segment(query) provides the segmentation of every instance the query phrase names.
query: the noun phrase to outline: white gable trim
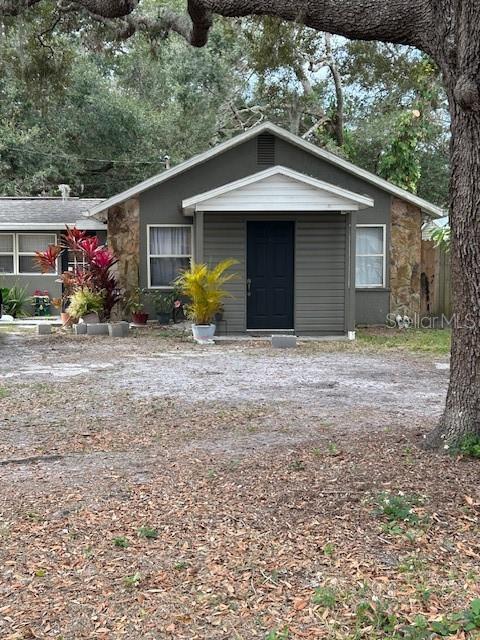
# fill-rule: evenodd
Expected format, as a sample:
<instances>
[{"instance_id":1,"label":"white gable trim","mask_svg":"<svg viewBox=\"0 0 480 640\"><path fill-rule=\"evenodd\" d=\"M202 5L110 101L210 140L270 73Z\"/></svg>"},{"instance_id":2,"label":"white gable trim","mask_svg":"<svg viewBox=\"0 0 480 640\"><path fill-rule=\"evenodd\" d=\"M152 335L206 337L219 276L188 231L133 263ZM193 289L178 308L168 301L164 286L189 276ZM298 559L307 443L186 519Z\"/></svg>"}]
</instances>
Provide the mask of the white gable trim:
<instances>
[{"instance_id":1,"label":"white gable trim","mask_svg":"<svg viewBox=\"0 0 480 640\"><path fill-rule=\"evenodd\" d=\"M441 208L392 184L385 180L355 165L340 157L314 145L272 123L267 122L257 126L227 141L172 168L150 178L110 198L91 208L87 215L95 216L114 206L140 194L144 191L162 183L202 163L263 133L271 133L320 158L350 173L407 202L414 204L430 215L436 218L445 216L445 211Z\"/></svg>"},{"instance_id":2,"label":"white gable trim","mask_svg":"<svg viewBox=\"0 0 480 640\"><path fill-rule=\"evenodd\" d=\"M182 202L185 215L191 215L197 211L323 211L354 211L374 206L374 200L366 196L357 194L282 166L276 166L187 199Z\"/></svg>"}]
</instances>

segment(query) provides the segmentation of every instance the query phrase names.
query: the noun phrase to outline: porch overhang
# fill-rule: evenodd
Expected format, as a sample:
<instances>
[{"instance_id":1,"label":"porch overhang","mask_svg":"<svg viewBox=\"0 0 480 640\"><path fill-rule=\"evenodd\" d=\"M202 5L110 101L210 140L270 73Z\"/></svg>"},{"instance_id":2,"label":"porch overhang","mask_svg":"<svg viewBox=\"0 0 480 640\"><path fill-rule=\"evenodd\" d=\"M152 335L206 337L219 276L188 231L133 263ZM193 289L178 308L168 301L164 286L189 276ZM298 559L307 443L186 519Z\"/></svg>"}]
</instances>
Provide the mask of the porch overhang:
<instances>
[{"instance_id":1,"label":"porch overhang","mask_svg":"<svg viewBox=\"0 0 480 640\"><path fill-rule=\"evenodd\" d=\"M209 191L184 200L182 204L184 214L190 216L198 212L311 212L332 211L345 212L366 209L374 206L374 200L366 195L358 194L282 166L275 166Z\"/></svg>"}]
</instances>

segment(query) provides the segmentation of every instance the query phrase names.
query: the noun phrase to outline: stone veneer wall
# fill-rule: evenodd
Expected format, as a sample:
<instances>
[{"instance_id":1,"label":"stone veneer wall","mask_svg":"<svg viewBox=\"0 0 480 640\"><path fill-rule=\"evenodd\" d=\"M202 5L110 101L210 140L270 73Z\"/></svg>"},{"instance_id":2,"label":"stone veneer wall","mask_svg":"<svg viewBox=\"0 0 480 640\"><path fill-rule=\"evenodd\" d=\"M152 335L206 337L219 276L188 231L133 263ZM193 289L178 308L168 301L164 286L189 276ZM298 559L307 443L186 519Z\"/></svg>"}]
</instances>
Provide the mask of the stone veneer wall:
<instances>
[{"instance_id":1,"label":"stone veneer wall","mask_svg":"<svg viewBox=\"0 0 480 640\"><path fill-rule=\"evenodd\" d=\"M117 269L117 274L121 288L130 291L139 286L140 246L140 208L138 199L134 198L109 209L107 226L108 232L108 244L118 258Z\"/></svg>"},{"instance_id":2,"label":"stone veneer wall","mask_svg":"<svg viewBox=\"0 0 480 640\"><path fill-rule=\"evenodd\" d=\"M421 237L422 215L421 210L416 206L394 197L392 201L391 212L391 240L390 263L390 312L395 313L399 312L409 315L420 314L421 308Z\"/></svg>"}]
</instances>

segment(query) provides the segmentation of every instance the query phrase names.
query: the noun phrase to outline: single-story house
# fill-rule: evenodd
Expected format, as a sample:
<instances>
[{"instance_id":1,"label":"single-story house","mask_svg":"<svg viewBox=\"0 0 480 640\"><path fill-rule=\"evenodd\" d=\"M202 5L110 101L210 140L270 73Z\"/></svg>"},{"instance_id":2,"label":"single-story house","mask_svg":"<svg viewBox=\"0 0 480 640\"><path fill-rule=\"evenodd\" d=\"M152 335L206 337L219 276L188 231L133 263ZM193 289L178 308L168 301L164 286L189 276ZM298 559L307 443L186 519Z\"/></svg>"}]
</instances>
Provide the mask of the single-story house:
<instances>
[{"instance_id":1,"label":"single-story house","mask_svg":"<svg viewBox=\"0 0 480 640\"><path fill-rule=\"evenodd\" d=\"M91 222L93 231L106 227L108 242L119 258L118 273L122 287L129 290L137 286L157 291L170 290L177 274L193 260L213 264L227 258L237 259L236 278L228 285L231 296L226 300L223 318L218 327L219 334L294 332L299 335L354 335L355 326L384 324L389 313L416 314L422 311L422 224L445 215L442 209L329 152L310 143L269 122L253 128L139 184L103 201L76 201L83 226ZM20 270L22 239L16 236L8 245ZM11 235L18 230L3 228ZM26 211L23 222L31 219ZM61 205L67 207L72 198Z\"/></svg>"},{"instance_id":2,"label":"single-story house","mask_svg":"<svg viewBox=\"0 0 480 640\"><path fill-rule=\"evenodd\" d=\"M125 288L136 286L156 290L168 290L178 272L192 260L214 264L229 257L237 260L237 277L229 285L231 297L226 300L223 318L218 328L223 334L243 334L249 332L291 331L299 335L353 335L356 325L384 324L388 313L416 314L421 312L421 258L422 228L424 222L445 215L442 209L271 123L264 123L213 148L91 207L87 215L107 224L109 243L120 258L119 271Z\"/></svg>"},{"instance_id":3,"label":"single-story house","mask_svg":"<svg viewBox=\"0 0 480 640\"><path fill-rule=\"evenodd\" d=\"M57 269L50 274L41 274L34 261L35 251L45 250L50 244L55 244L67 226L76 226L92 233L97 233L106 238L106 225L98 220L83 215L88 209L98 205L102 200L95 199L40 197L23 198L17 197L0 197L0 287L11 287L16 284L26 288L31 296L35 290L48 291L52 299L61 296L61 286L57 281L58 275L69 267L68 255L64 255L63 264L58 264Z\"/></svg>"}]
</instances>

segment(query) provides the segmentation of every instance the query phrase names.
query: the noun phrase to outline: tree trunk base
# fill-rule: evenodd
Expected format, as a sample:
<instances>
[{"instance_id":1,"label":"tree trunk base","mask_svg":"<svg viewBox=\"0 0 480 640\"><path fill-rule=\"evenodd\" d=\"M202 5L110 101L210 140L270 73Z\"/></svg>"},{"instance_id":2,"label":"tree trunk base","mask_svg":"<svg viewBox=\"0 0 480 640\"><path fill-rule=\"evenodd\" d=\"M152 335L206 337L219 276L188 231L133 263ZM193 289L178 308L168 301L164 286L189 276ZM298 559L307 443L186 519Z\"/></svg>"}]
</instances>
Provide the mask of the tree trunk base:
<instances>
[{"instance_id":1,"label":"tree trunk base","mask_svg":"<svg viewBox=\"0 0 480 640\"><path fill-rule=\"evenodd\" d=\"M424 447L429 450L442 450L446 452L453 451L466 436L476 436L480 438L480 421L477 412L470 414L464 411L454 412L447 408L440 422L435 429L430 432L426 437L424 441Z\"/></svg>"}]
</instances>

